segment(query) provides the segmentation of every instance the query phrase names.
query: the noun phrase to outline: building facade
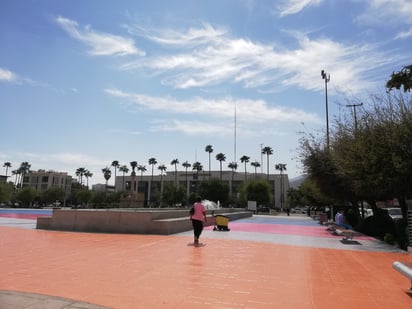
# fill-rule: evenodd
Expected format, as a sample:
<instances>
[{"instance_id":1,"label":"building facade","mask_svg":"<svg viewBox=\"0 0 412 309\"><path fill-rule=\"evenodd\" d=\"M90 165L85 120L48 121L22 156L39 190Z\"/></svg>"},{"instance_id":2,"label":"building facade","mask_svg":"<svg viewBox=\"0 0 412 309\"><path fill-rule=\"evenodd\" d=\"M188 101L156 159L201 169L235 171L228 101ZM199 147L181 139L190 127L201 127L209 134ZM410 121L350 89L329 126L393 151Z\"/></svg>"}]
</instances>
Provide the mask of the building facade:
<instances>
[{"instance_id":1,"label":"building facade","mask_svg":"<svg viewBox=\"0 0 412 309\"><path fill-rule=\"evenodd\" d=\"M65 172L59 172L51 171L40 170L36 171L31 171L24 176L23 181L22 187L31 187L39 191L44 191L53 188L62 188L66 193L66 197L71 191L72 181L72 177Z\"/></svg>"},{"instance_id":2,"label":"building facade","mask_svg":"<svg viewBox=\"0 0 412 309\"><path fill-rule=\"evenodd\" d=\"M141 193L145 196L145 205L149 204L148 198L156 192L160 192L162 184L169 183L178 184L179 187L184 187L189 194L196 193L197 184L203 180L214 179L221 179L229 184L231 190L230 195L234 197L240 188L246 181L256 179L268 180L271 186L274 199L274 206L281 209L286 207L286 198L289 187L289 180L287 174L276 174L248 173L225 171L210 171L202 171L198 172L190 170L186 171L171 171L163 175L140 175L136 174L135 179L135 186L134 191ZM131 191L132 175L117 175L115 181L115 191Z\"/></svg>"}]
</instances>

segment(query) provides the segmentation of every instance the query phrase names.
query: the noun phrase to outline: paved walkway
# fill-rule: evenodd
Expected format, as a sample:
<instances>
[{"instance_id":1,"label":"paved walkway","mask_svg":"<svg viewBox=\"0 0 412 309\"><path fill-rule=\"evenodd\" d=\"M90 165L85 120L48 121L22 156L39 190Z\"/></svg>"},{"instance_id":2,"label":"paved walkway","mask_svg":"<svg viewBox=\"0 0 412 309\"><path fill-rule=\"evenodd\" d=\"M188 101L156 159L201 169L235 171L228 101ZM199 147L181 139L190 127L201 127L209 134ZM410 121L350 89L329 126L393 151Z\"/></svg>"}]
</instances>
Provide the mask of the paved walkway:
<instances>
[{"instance_id":1,"label":"paved walkway","mask_svg":"<svg viewBox=\"0 0 412 309\"><path fill-rule=\"evenodd\" d=\"M405 291L410 285L407 279L391 268L394 260L412 262L411 255L368 237L357 238L355 243L342 243L340 237L330 235L323 227L306 217L271 217L255 216L252 218L229 222L230 232L205 230L201 238L202 246L196 247L192 245L192 232L187 232L169 236L100 234L46 231L36 230L28 224L19 224L16 218L0 218L0 308L196 308L394 308L412 308L412 299Z\"/></svg>"}]
</instances>

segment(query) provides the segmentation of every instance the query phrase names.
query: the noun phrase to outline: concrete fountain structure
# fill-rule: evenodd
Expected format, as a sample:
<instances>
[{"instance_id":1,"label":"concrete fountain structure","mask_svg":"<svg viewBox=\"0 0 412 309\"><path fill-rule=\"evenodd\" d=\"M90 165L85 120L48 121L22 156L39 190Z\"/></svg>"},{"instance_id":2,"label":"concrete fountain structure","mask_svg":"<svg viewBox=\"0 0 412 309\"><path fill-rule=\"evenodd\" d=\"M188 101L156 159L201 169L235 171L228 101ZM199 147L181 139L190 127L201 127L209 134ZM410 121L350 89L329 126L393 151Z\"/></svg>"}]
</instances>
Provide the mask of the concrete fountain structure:
<instances>
[{"instance_id":1,"label":"concrete fountain structure","mask_svg":"<svg viewBox=\"0 0 412 309\"><path fill-rule=\"evenodd\" d=\"M172 209L144 208L125 208L121 209L54 209L51 217L38 217L36 229L87 232L116 233L147 234L152 234L167 235L187 231L192 229L192 225L189 217L189 209L185 208ZM246 210L242 208L219 208L217 204L206 200L207 216L208 221L207 225L215 225L215 220L214 215L218 214L227 216L231 221L252 216L252 212Z\"/></svg>"}]
</instances>

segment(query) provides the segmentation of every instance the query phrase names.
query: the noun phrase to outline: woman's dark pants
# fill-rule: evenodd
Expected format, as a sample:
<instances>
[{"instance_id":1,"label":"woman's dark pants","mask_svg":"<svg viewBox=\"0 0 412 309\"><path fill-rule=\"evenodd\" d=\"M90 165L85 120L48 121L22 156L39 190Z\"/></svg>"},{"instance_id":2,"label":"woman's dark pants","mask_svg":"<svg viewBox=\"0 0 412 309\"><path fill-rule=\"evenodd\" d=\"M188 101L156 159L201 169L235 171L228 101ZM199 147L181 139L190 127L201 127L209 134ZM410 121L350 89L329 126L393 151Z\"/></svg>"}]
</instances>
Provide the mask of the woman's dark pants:
<instances>
[{"instance_id":1,"label":"woman's dark pants","mask_svg":"<svg viewBox=\"0 0 412 309\"><path fill-rule=\"evenodd\" d=\"M196 237L197 240L199 238L202 232L203 228L203 222L198 220L192 219L192 224L194 232L194 236Z\"/></svg>"}]
</instances>

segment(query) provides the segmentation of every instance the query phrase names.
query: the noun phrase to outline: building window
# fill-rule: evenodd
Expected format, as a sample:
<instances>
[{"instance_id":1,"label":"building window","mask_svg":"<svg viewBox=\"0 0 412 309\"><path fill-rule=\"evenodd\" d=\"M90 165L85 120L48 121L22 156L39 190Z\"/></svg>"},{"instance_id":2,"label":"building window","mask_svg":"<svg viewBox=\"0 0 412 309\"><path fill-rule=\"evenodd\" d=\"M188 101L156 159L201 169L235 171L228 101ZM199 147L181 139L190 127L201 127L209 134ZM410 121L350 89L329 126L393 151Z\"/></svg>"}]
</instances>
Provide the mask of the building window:
<instances>
[{"instance_id":1,"label":"building window","mask_svg":"<svg viewBox=\"0 0 412 309\"><path fill-rule=\"evenodd\" d=\"M47 183L48 181L48 176L42 176L42 183Z\"/></svg>"}]
</instances>

